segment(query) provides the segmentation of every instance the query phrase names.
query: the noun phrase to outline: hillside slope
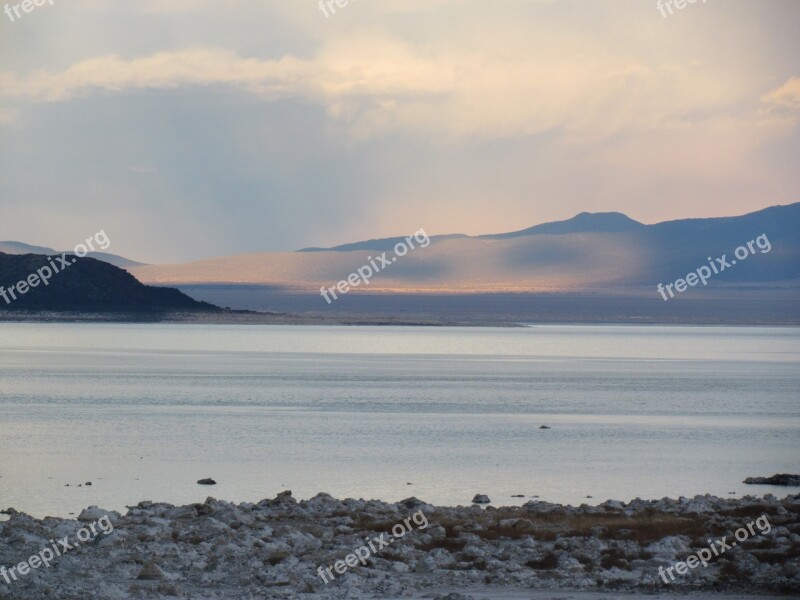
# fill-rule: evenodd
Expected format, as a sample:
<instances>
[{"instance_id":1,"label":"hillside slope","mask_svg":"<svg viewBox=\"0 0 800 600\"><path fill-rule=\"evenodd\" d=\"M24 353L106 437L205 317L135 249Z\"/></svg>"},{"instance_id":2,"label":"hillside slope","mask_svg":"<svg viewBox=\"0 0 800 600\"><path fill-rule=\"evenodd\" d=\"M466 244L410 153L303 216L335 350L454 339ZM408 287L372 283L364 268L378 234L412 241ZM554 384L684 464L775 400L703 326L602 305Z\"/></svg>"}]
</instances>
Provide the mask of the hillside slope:
<instances>
[{"instance_id":1,"label":"hillside slope","mask_svg":"<svg viewBox=\"0 0 800 600\"><path fill-rule=\"evenodd\" d=\"M0 311L29 310L74 311L136 311L141 312L178 310L185 311L218 311L218 307L202 302L197 302L176 289L151 287L142 284L125 270L92 258L78 258L67 256L67 267L55 258L49 260L47 256L34 254L14 255L0 253L0 286L4 295L0 295ZM11 288L39 271L46 278L48 273L39 269L48 268L53 271L52 264L61 271L51 275L46 286L40 278L32 280L37 284L21 294L18 287Z\"/></svg>"}]
</instances>

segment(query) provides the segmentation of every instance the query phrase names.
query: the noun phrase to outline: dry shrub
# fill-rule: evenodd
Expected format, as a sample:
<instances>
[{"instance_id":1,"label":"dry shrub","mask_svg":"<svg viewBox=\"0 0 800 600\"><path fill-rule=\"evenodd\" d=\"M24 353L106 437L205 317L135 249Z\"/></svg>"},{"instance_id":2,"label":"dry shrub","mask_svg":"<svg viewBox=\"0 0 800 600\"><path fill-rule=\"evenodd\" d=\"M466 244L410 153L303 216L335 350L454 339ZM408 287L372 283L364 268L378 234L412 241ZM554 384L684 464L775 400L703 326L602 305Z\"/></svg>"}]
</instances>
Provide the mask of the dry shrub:
<instances>
[{"instance_id":1,"label":"dry shrub","mask_svg":"<svg viewBox=\"0 0 800 600\"><path fill-rule=\"evenodd\" d=\"M357 531L370 531L390 534L393 527L397 524L397 520L389 520L387 519L377 520L371 517L364 515L355 515L353 518L353 522L352 527Z\"/></svg>"},{"instance_id":2,"label":"dry shrub","mask_svg":"<svg viewBox=\"0 0 800 600\"><path fill-rule=\"evenodd\" d=\"M550 552L538 560L531 560L525 563L525 565L534 570L553 570L558 568L558 557L554 553Z\"/></svg>"},{"instance_id":3,"label":"dry shrub","mask_svg":"<svg viewBox=\"0 0 800 600\"><path fill-rule=\"evenodd\" d=\"M773 516L778 514L779 507L762 504L755 504L748 506L740 506L727 510L720 511L720 514L730 517L739 518L748 518L755 519L763 515L768 515Z\"/></svg>"},{"instance_id":4,"label":"dry shrub","mask_svg":"<svg viewBox=\"0 0 800 600\"><path fill-rule=\"evenodd\" d=\"M747 579L747 575L740 570L736 562L728 559L720 559L719 564L720 564L719 579L724 580L739 581Z\"/></svg>"},{"instance_id":5,"label":"dry shrub","mask_svg":"<svg viewBox=\"0 0 800 600\"><path fill-rule=\"evenodd\" d=\"M513 507L479 514L470 514L462 519L446 518L430 525L441 525L446 529L446 538L458 538L456 528L476 534L486 542L500 539L517 540L530 536L539 541L552 541L566 537L593 537L599 531L600 540L629 540L645 545L669 536L682 535L697 539L703 539L703 547L709 533L702 517L682 516L644 511L630 517L618 513L570 514L563 511L541 514L532 514L520 508ZM511 524L500 526L499 521L525 519L532 523L532 527L522 527ZM377 531L386 530L387 524L379 522L367 522L363 524ZM431 546L447 548L452 542L440 542Z\"/></svg>"},{"instance_id":6,"label":"dry shrub","mask_svg":"<svg viewBox=\"0 0 800 600\"><path fill-rule=\"evenodd\" d=\"M435 549L443 549L453 554L462 551L467 544L466 540L449 537L441 539L433 540L429 544L425 544L420 547L424 551L429 552Z\"/></svg>"},{"instance_id":7,"label":"dry shrub","mask_svg":"<svg viewBox=\"0 0 800 600\"><path fill-rule=\"evenodd\" d=\"M784 564L790 560L789 552L780 550L752 550L748 552L757 559L760 563L771 564Z\"/></svg>"},{"instance_id":8,"label":"dry shrub","mask_svg":"<svg viewBox=\"0 0 800 600\"><path fill-rule=\"evenodd\" d=\"M602 553L600 560L600 565L603 569L608 570L614 567L621 569L625 569L627 567L628 563L624 553L620 549L612 548Z\"/></svg>"}]
</instances>

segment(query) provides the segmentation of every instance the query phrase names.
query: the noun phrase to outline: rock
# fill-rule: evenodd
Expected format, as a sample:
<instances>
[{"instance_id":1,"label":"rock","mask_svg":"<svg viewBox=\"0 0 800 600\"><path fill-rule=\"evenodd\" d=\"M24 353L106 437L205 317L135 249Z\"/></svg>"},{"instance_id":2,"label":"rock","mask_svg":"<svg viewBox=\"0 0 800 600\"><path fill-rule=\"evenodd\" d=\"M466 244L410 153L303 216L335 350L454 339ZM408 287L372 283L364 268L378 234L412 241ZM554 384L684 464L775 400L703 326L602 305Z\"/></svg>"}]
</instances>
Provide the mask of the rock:
<instances>
[{"instance_id":1,"label":"rock","mask_svg":"<svg viewBox=\"0 0 800 600\"><path fill-rule=\"evenodd\" d=\"M472 500L473 505L474 504L488 504L492 501L490 499L487 495L481 494L476 494Z\"/></svg>"},{"instance_id":2,"label":"rock","mask_svg":"<svg viewBox=\"0 0 800 600\"><path fill-rule=\"evenodd\" d=\"M774 485L781 486L800 486L800 475L788 474L776 474L770 477L749 477L743 481L747 484Z\"/></svg>"},{"instance_id":3,"label":"rock","mask_svg":"<svg viewBox=\"0 0 800 600\"><path fill-rule=\"evenodd\" d=\"M394 572L401 573L406 573L410 571L410 567L406 564L402 562L394 562L391 567Z\"/></svg>"},{"instance_id":4,"label":"rock","mask_svg":"<svg viewBox=\"0 0 800 600\"><path fill-rule=\"evenodd\" d=\"M523 505L523 509L524 509L530 512L539 513L563 513L567 510L564 506L557 504L536 500L530 500Z\"/></svg>"},{"instance_id":5,"label":"rock","mask_svg":"<svg viewBox=\"0 0 800 600\"><path fill-rule=\"evenodd\" d=\"M77 519L79 522L94 522L106 517L112 524L116 524L121 515L115 511L107 511L96 506L91 506L81 511Z\"/></svg>"},{"instance_id":6,"label":"rock","mask_svg":"<svg viewBox=\"0 0 800 600\"><path fill-rule=\"evenodd\" d=\"M217 483L216 481L210 478L205 478L207 479L202 479L197 482L200 485L216 485Z\"/></svg>"},{"instance_id":7,"label":"rock","mask_svg":"<svg viewBox=\"0 0 800 600\"><path fill-rule=\"evenodd\" d=\"M147 561L143 566L137 578L140 580L148 580L152 581L165 579L165 574L155 562L151 561Z\"/></svg>"},{"instance_id":8,"label":"rock","mask_svg":"<svg viewBox=\"0 0 800 600\"><path fill-rule=\"evenodd\" d=\"M795 528L800 519L800 493L780 500L771 495L744 498L704 496L679 499L607 501L600 505L575 507L531 501L522 506L472 505L453 507L423 505L411 510L401 503L348 498L341 501L325 493L297 502L285 492L278 500L235 503L208 498L205 503L176 506L163 502L142 501L114 524L115 534L63 557L46 578L26 577L25 586L14 587L14 600L40 600L51 597L56 588L62 597L96 600L127 597L121 587L130 587L130 597L166 600L173 598L236 598L241 600L307 598L433 598L449 589L476 590L485 598L512 597L530 597L525 591L545 586L554 588L547 597L563 597L555 589L579 586L589 592L613 585L618 593L664 587L657 567L671 567L714 539L714 549L724 535L731 544L731 533L759 515L768 514L772 533L712 560L707 569L695 569L695 580L685 582L699 593L719 587L722 575L740 573L748 598L768 597L778 581L793 592L800 583L800 535ZM49 539L75 538L75 528L89 524L56 518L36 519L22 513L0 521L0 556L6 546L17 556L25 543L33 552ZM370 555L366 565L351 569L328 588L315 570L332 565L378 537L388 539L392 527L422 509L431 524L423 530L412 522L402 542ZM84 516L93 518L105 512L92 506ZM91 568L93 577L75 577ZM408 504L415 506L421 501L409 497Z\"/></svg>"},{"instance_id":9,"label":"rock","mask_svg":"<svg viewBox=\"0 0 800 600\"><path fill-rule=\"evenodd\" d=\"M414 510L426 505L426 503L417 498L412 496L397 503L410 510Z\"/></svg>"},{"instance_id":10,"label":"rock","mask_svg":"<svg viewBox=\"0 0 800 600\"><path fill-rule=\"evenodd\" d=\"M297 504L297 501L293 498L291 490L286 490L277 494L276 498L270 501L269 500L269 505L274 507L283 506L288 506Z\"/></svg>"},{"instance_id":11,"label":"rock","mask_svg":"<svg viewBox=\"0 0 800 600\"><path fill-rule=\"evenodd\" d=\"M499 521L498 525L502 528L508 528L512 529L516 531L532 531L535 527L533 522L528 519L522 518L517 518L515 519L506 519Z\"/></svg>"}]
</instances>

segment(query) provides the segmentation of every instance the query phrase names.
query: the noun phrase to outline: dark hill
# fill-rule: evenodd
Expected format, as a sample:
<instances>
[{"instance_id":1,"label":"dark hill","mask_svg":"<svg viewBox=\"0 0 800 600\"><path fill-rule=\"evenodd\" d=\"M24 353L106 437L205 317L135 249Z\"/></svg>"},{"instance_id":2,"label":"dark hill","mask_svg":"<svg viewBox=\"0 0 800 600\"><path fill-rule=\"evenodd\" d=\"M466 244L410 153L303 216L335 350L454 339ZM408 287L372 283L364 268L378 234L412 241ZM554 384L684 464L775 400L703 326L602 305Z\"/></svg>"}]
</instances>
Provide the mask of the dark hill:
<instances>
[{"instance_id":1,"label":"dark hill","mask_svg":"<svg viewBox=\"0 0 800 600\"><path fill-rule=\"evenodd\" d=\"M5 292L5 298L0 293L0 310L96 311L112 312L216 311L221 309L208 303L196 301L176 289L147 286L141 283L128 272L108 263L91 258L82 258L66 255L68 266L63 266L56 257L35 254L13 255L0 253L0 292ZM47 286L40 282L22 294L16 288L18 282L24 281L44 267L54 270L51 265L55 265L60 271L51 275ZM47 271L42 271L43 276L47 276Z\"/></svg>"}]
</instances>

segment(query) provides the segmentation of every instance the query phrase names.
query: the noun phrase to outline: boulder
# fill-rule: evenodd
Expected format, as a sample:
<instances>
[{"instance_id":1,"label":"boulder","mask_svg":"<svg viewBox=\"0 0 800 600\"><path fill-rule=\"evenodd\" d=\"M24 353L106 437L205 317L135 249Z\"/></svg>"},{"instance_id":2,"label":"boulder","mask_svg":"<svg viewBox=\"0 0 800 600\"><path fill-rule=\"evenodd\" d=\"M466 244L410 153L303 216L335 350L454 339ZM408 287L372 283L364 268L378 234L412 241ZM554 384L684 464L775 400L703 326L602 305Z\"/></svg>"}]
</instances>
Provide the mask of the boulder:
<instances>
[{"instance_id":1,"label":"boulder","mask_svg":"<svg viewBox=\"0 0 800 600\"><path fill-rule=\"evenodd\" d=\"M800 486L800 475L788 474L776 474L770 477L749 477L743 481L747 484L774 485L779 486Z\"/></svg>"},{"instance_id":2,"label":"boulder","mask_svg":"<svg viewBox=\"0 0 800 600\"><path fill-rule=\"evenodd\" d=\"M116 524L121 515L115 511L107 511L96 506L90 506L82 511L78 517L77 520L81 522L94 522L99 520L104 517L107 517L112 524Z\"/></svg>"},{"instance_id":3,"label":"boulder","mask_svg":"<svg viewBox=\"0 0 800 600\"><path fill-rule=\"evenodd\" d=\"M165 575L161 568L153 561L147 561L143 566L137 578L137 579L142 580L156 581L165 579Z\"/></svg>"}]
</instances>

